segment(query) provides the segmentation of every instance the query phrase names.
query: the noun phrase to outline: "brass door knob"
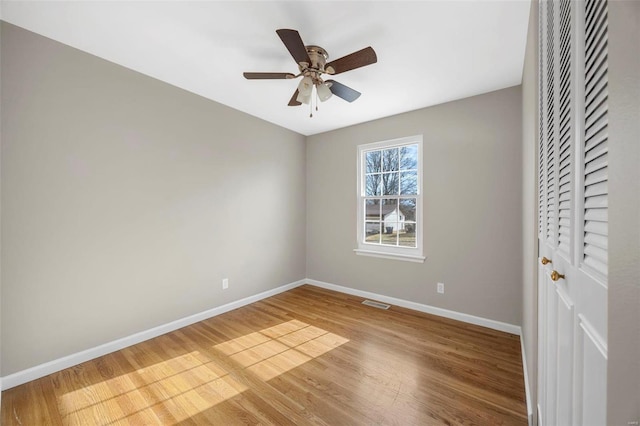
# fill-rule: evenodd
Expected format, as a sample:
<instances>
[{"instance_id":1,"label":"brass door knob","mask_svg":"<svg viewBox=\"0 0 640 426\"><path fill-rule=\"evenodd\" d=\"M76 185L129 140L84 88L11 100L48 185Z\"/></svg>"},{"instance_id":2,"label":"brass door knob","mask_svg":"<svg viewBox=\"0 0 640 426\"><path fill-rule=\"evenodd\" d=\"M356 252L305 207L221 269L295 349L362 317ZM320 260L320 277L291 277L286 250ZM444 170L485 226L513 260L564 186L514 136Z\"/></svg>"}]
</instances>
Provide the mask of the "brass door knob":
<instances>
[{"instance_id":1,"label":"brass door knob","mask_svg":"<svg viewBox=\"0 0 640 426\"><path fill-rule=\"evenodd\" d=\"M548 264L553 262L549 259L545 257L544 257L541 259L541 263L544 265L547 265Z\"/></svg>"},{"instance_id":2,"label":"brass door knob","mask_svg":"<svg viewBox=\"0 0 640 426\"><path fill-rule=\"evenodd\" d=\"M553 281L557 281L560 279L564 279L565 277L565 275L559 273L555 270L553 270L551 274L551 280Z\"/></svg>"}]
</instances>

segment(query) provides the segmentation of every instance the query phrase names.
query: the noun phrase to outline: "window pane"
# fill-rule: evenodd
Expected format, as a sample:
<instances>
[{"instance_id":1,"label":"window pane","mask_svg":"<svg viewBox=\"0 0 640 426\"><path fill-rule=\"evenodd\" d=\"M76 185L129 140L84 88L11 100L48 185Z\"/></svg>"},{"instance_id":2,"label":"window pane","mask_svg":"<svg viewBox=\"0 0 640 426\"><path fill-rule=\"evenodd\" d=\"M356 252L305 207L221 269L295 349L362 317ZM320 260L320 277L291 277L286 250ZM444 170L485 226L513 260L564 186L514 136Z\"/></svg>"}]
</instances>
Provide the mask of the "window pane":
<instances>
[{"instance_id":1,"label":"window pane","mask_svg":"<svg viewBox=\"0 0 640 426\"><path fill-rule=\"evenodd\" d=\"M382 174L373 174L371 175L366 175L365 190L365 196L374 196L381 195L381 188Z\"/></svg>"},{"instance_id":2,"label":"window pane","mask_svg":"<svg viewBox=\"0 0 640 426\"><path fill-rule=\"evenodd\" d=\"M405 172L400 172L400 194L407 195L416 195L418 187L417 176L417 171L409 171Z\"/></svg>"},{"instance_id":3,"label":"window pane","mask_svg":"<svg viewBox=\"0 0 640 426\"><path fill-rule=\"evenodd\" d=\"M409 221L416 222L416 198L409 198L407 199L400 199L400 210L404 217L404 221Z\"/></svg>"},{"instance_id":4,"label":"window pane","mask_svg":"<svg viewBox=\"0 0 640 426\"><path fill-rule=\"evenodd\" d=\"M365 222L365 242L371 243L375 243L380 244L380 239L381 235L380 230L381 226L380 222Z\"/></svg>"},{"instance_id":5,"label":"window pane","mask_svg":"<svg viewBox=\"0 0 640 426\"><path fill-rule=\"evenodd\" d=\"M413 248L417 247L416 242L416 236L417 224L413 222L405 222L399 231L399 246L406 247L413 247Z\"/></svg>"},{"instance_id":6,"label":"window pane","mask_svg":"<svg viewBox=\"0 0 640 426\"><path fill-rule=\"evenodd\" d=\"M399 190L399 172L394 172L392 173L384 173L382 176L382 195L397 195Z\"/></svg>"},{"instance_id":7,"label":"window pane","mask_svg":"<svg viewBox=\"0 0 640 426\"><path fill-rule=\"evenodd\" d=\"M366 173L373 173L382 171L382 165L381 163L382 151L378 150L379 151L372 151L366 152L365 157L365 167Z\"/></svg>"},{"instance_id":8,"label":"window pane","mask_svg":"<svg viewBox=\"0 0 640 426\"><path fill-rule=\"evenodd\" d=\"M411 169L416 170L417 168L418 160L417 156L418 152L418 146L417 144L411 145L400 147L399 155L400 157L400 170L409 170Z\"/></svg>"},{"instance_id":9,"label":"window pane","mask_svg":"<svg viewBox=\"0 0 640 426\"><path fill-rule=\"evenodd\" d=\"M397 242L398 232L397 233L398 223L385 222L382 237L381 243L385 245L389 245L398 246Z\"/></svg>"},{"instance_id":10,"label":"window pane","mask_svg":"<svg viewBox=\"0 0 640 426\"><path fill-rule=\"evenodd\" d=\"M383 214L386 214L396 209L397 208L398 200L397 198L384 198L386 199L382 199L382 206Z\"/></svg>"},{"instance_id":11,"label":"window pane","mask_svg":"<svg viewBox=\"0 0 640 426\"><path fill-rule=\"evenodd\" d=\"M381 221L381 217L380 200L374 200L367 199L365 202L365 221Z\"/></svg>"},{"instance_id":12,"label":"window pane","mask_svg":"<svg viewBox=\"0 0 640 426\"><path fill-rule=\"evenodd\" d=\"M397 235L398 223L401 217L404 218L398 207L398 199L383 199L381 208L382 218L382 244L397 245Z\"/></svg>"},{"instance_id":13,"label":"window pane","mask_svg":"<svg viewBox=\"0 0 640 426\"><path fill-rule=\"evenodd\" d=\"M390 149L385 149L383 152L383 171L397 171L399 166L399 148L392 148Z\"/></svg>"}]
</instances>

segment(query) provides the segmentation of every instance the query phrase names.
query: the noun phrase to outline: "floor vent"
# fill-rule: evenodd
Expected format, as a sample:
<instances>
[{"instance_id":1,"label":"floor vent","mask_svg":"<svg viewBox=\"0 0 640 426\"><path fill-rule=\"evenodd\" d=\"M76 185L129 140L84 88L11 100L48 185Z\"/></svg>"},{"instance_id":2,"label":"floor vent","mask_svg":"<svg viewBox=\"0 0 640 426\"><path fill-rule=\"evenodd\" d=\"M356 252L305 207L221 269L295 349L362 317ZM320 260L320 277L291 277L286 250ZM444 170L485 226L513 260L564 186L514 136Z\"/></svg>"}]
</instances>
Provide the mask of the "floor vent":
<instances>
[{"instance_id":1,"label":"floor vent","mask_svg":"<svg viewBox=\"0 0 640 426\"><path fill-rule=\"evenodd\" d=\"M368 300L364 300L362 303L362 304L373 307L386 310L390 308L391 305L375 301Z\"/></svg>"}]
</instances>

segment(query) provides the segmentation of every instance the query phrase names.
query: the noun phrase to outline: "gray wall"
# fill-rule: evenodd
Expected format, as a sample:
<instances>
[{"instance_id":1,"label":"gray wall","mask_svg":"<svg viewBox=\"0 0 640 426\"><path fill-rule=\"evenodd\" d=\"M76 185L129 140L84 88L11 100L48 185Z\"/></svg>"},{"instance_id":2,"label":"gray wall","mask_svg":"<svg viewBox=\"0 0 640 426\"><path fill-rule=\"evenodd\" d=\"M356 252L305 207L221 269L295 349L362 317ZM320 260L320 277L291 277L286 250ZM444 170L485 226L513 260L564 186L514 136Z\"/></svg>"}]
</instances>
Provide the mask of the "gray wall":
<instances>
[{"instance_id":1,"label":"gray wall","mask_svg":"<svg viewBox=\"0 0 640 426\"><path fill-rule=\"evenodd\" d=\"M305 278L305 137L3 22L2 27L2 230L2 375L6 375L266 290ZM230 278L230 289L221 291L221 278Z\"/></svg>"},{"instance_id":2,"label":"gray wall","mask_svg":"<svg viewBox=\"0 0 640 426\"><path fill-rule=\"evenodd\" d=\"M1 226L0 227L0 378L2 375L2 310L2 264ZM1 168L2 160L1 162L2 154L1 156L2 148L2 124L0 119L0 225L2 221L2 207L1 198L2 187L1 183L2 167ZM2 54L0 48L0 82L2 81ZM2 85L0 84L0 99L2 99ZM2 17L2 5L0 5L0 20ZM2 107L0 101L0 118L2 117ZM2 36L0 30L0 47L2 43ZM0 408L1 406L1 391L0 393Z\"/></svg>"},{"instance_id":3,"label":"gray wall","mask_svg":"<svg viewBox=\"0 0 640 426\"><path fill-rule=\"evenodd\" d=\"M609 118L609 202L608 363L607 415L609 425L627 425L629 421L640 421L640 103L640 1L609 1L609 10Z\"/></svg>"},{"instance_id":4,"label":"gray wall","mask_svg":"<svg viewBox=\"0 0 640 426\"><path fill-rule=\"evenodd\" d=\"M532 1L529 19L529 24L522 83L522 235L522 251L523 255L522 268L522 336L526 357L531 403L533 414L537 414L537 309L537 228L537 178L538 114L538 2Z\"/></svg>"},{"instance_id":5,"label":"gray wall","mask_svg":"<svg viewBox=\"0 0 640 426\"><path fill-rule=\"evenodd\" d=\"M521 88L518 86L309 137L307 141L307 277L318 280L519 325L521 320L522 288L521 114ZM423 264L359 256L352 251L356 246L356 173L357 145L417 134L424 134L424 235L426 260ZM445 282L445 295L436 293L436 282Z\"/></svg>"}]
</instances>

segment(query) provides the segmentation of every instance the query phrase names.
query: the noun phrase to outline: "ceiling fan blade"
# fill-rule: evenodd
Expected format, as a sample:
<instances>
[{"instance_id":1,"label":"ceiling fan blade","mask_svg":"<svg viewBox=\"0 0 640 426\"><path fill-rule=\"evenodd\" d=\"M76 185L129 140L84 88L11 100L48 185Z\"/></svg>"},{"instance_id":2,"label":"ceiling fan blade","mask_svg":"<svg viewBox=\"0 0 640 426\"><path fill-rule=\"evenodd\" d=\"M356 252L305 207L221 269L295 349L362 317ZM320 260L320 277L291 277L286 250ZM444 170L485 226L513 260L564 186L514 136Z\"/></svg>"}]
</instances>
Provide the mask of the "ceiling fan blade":
<instances>
[{"instance_id":1,"label":"ceiling fan blade","mask_svg":"<svg viewBox=\"0 0 640 426\"><path fill-rule=\"evenodd\" d=\"M325 65L326 72L333 75L337 74L372 64L377 62L377 56L373 48L368 47L330 62Z\"/></svg>"},{"instance_id":2,"label":"ceiling fan blade","mask_svg":"<svg viewBox=\"0 0 640 426\"><path fill-rule=\"evenodd\" d=\"M291 73L283 73L261 72L244 72L243 74L246 79L290 79L295 78L295 75Z\"/></svg>"},{"instance_id":3,"label":"ceiling fan blade","mask_svg":"<svg viewBox=\"0 0 640 426\"><path fill-rule=\"evenodd\" d=\"M329 86L329 88L333 94L349 102L353 102L360 97L361 93L347 86L333 80L329 80L325 81Z\"/></svg>"},{"instance_id":4,"label":"ceiling fan blade","mask_svg":"<svg viewBox=\"0 0 640 426\"><path fill-rule=\"evenodd\" d=\"M301 102L297 101L297 98L299 94L299 90L297 89L296 89L288 104L288 106L297 106L301 105Z\"/></svg>"},{"instance_id":5,"label":"ceiling fan blade","mask_svg":"<svg viewBox=\"0 0 640 426\"><path fill-rule=\"evenodd\" d=\"M275 30L288 50L297 63L305 62L309 65L311 62L305 46L298 32L298 31L290 29L280 29Z\"/></svg>"}]
</instances>

